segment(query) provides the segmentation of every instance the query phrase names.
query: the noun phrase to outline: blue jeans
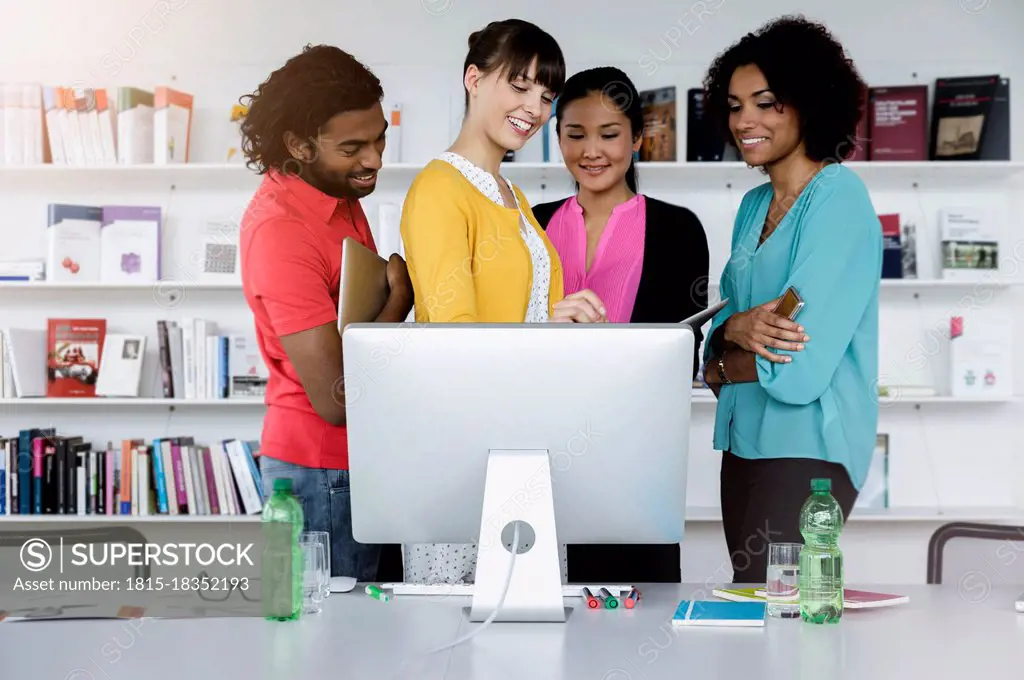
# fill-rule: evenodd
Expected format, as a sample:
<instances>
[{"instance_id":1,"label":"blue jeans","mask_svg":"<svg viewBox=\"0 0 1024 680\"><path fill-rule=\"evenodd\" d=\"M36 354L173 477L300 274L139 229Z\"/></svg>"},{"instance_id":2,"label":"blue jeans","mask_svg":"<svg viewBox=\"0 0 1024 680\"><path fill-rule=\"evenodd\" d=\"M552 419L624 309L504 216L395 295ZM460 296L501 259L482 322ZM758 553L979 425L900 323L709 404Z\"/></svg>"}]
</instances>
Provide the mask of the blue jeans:
<instances>
[{"instance_id":1,"label":"blue jeans","mask_svg":"<svg viewBox=\"0 0 1024 680\"><path fill-rule=\"evenodd\" d=\"M306 531L329 531L331 546L331 575L355 577L360 582L375 582L381 550L381 545L357 543L353 537L349 477L348 470L335 470L306 467L266 457L260 457L260 465L264 494L269 497L272 492L274 479L288 477L293 479L293 492L303 507Z\"/></svg>"}]
</instances>

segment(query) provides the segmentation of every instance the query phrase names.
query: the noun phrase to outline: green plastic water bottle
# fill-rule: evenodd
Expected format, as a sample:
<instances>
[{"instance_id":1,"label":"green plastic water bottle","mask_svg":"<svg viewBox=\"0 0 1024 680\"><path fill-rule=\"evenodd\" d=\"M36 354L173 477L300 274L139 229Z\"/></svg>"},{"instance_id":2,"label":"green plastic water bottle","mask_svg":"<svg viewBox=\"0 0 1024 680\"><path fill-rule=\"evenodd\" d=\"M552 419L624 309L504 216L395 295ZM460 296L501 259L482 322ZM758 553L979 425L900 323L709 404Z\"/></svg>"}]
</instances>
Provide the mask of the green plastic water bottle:
<instances>
[{"instance_id":1,"label":"green plastic water bottle","mask_svg":"<svg viewBox=\"0 0 1024 680\"><path fill-rule=\"evenodd\" d=\"M304 525L304 514L300 503L293 493L292 478L276 478L273 484L273 493L265 502L261 516L264 545L261 561L261 600L263 615L269 620L284 621L299 619L303 609L303 585L304 561L299 542Z\"/></svg>"},{"instance_id":2,"label":"green plastic water bottle","mask_svg":"<svg viewBox=\"0 0 1024 680\"><path fill-rule=\"evenodd\" d=\"M843 513L837 501L831 494L831 479L811 480L812 495L805 501L799 516L799 524L804 543L800 557L800 612L802 620L812 623L839 623L843 613L843 558L838 543L843 524Z\"/></svg>"}]
</instances>

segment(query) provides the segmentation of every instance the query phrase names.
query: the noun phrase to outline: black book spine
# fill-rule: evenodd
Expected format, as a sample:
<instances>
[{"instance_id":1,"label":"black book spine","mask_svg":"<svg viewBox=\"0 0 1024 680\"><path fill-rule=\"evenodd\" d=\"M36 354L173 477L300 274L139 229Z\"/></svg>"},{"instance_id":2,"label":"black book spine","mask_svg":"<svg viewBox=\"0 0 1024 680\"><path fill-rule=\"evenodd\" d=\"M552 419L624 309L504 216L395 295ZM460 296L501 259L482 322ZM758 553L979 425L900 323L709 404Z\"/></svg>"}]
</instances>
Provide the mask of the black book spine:
<instances>
[{"instance_id":1,"label":"black book spine","mask_svg":"<svg viewBox=\"0 0 1024 680\"><path fill-rule=\"evenodd\" d=\"M167 324L165 320L157 320L158 332L158 346L160 359L162 383L163 394L164 398L171 398L175 397L173 386L172 368Z\"/></svg>"},{"instance_id":2,"label":"black book spine","mask_svg":"<svg viewBox=\"0 0 1024 680\"><path fill-rule=\"evenodd\" d=\"M106 514L106 469L106 462L109 452L104 450L96 451L97 471L96 514Z\"/></svg>"},{"instance_id":3,"label":"black book spine","mask_svg":"<svg viewBox=\"0 0 1024 680\"><path fill-rule=\"evenodd\" d=\"M20 498L19 491L21 475L23 474L19 468L20 464L18 453L19 451L19 438L11 438L9 441L9 451L8 466L9 474L13 471L13 475L8 479L8 484L11 490L11 502L8 511L11 514L20 514Z\"/></svg>"},{"instance_id":4,"label":"black book spine","mask_svg":"<svg viewBox=\"0 0 1024 680\"><path fill-rule=\"evenodd\" d=\"M44 444L43 467L42 473L43 477L42 492L42 509L44 514L56 514L57 510L56 446L51 443Z\"/></svg>"},{"instance_id":5,"label":"black book spine","mask_svg":"<svg viewBox=\"0 0 1024 680\"><path fill-rule=\"evenodd\" d=\"M56 491L55 510L57 514L67 514L67 480L68 476L67 453L67 439L59 439L56 443L56 457L55 461Z\"/></svg>"}]
</instances>

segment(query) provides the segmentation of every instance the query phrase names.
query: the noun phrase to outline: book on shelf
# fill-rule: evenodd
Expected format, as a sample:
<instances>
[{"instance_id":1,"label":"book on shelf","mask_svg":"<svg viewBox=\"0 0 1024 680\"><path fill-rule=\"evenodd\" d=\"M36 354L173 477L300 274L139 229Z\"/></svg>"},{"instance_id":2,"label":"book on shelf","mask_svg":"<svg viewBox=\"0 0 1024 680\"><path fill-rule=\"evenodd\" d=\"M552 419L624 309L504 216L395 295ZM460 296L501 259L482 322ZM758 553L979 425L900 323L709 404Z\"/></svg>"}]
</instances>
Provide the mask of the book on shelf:
<instances>
[{"instance_id":1,"label":"book on shelf","mask_svg":"<svg viewBox=\"0 0 1024 680\"><path fill-rule=\"evenodd\" d=\"M101 230L103 219L102 207L53 203L48 205L48 218L46 234L47 253L46 272L48 280L64 282L100 282L101 250Z\"/></svg>"},{"instance_id":2,"label":"book on shelf","mask_svg":"<svg viewBox=\"0 0 1024 680\"><path fill-rule=\"evenodd\" d=\"M186 318L179 321L161 320L157 322L158 349L162 393L165 398L200 399L255 398L265 395L269 373L254 338L247 335L216 334L214 321L196 318Z\"/></svg>"},{"instance_id":3,"label":"book on shelf","mask_svg":"<svg viewBox=\"0 0 1024 680\"><path fill-rule=\"evenodd\" d=\"M1003 135L1005 125L1006 146L1009 139L1008 123L1009 119L1008 81L1004 84L998 74L984 75L936 79L932 114L930 159L939 161L952 160L984 160L986 138L993 129L993 106L998 90L1005 92L1005 105L1001 103L997 118L1000 129L994 134ZM1001 155L1003 142L999 141L997 155Z\"/></svg>"},{"instance_id":4,"label":"book on shelf","mask_svg":"<svg viewBox=\"0 0 1024 680\"><path fill-rule=\"evenodd\" d=\"M16 436L0 437L0 515L148 516L153 515L250 515L260 513L264 499L260 473L256 460L259 455L259 442L230 438L206 445L197 443L192 436L158 438L148 442L142 439L128 439L100 446L84 441L81 436L57 434L55 427L20 430Z\"/></svg>"},{"instance_id":5,"label":"book on shelf","mask_svg":"<svg viewBox=\"0 0 1024 680\"><path fill-rule=\"evenodd\" d=\"M108 205L102 207L102 224L100 232L100 280L104 283L154 283L160 280L161 274L161 208L156 206Z\"/></svg>"},{"instance_id":6,"label":"book on shelf","mask_svg":"<svg viewBox=\"0 0 1024 680\"><path fill-rule=\"evenodd\" d=\"M668 86L639 92L644 118L644 127L639 155L639 162L675 162L677 158L676 125L676 86Z\"/></svg>"},{"instance_id":7,"label":"book on shelf","mask_svg":"<svg viewBox=\"0 0 1024 680\"><path fill-rule=\"evenodd\" d=\"M869 149L869 161L921 161L927 159L927 115L928 85L905 85L869 88L868 125L870 138Z\"/></svg>"},{"instance_id":8,"label":"book on shelf","mask_svg":"<svg viewBox=\"0 0 1024 680\"><path fill-rule=\"evenodd\" d=\"M9 281L16 282L45 281L46 275L46 269L45 260L10 260L6 261L0 261L0 281L5 282Z\"/></svg>"},{"instance_id":9,"label":"book on shelf","mask_svg":"<svg viewBox=\"0 0 1024 680\"><path fill-rule=\"evenodd\" d=\"M0 165L17 166L48 164L83 167L97 166L184 163L189 162L194 102L193 95L164 86L149 89L127 86L110 89L91 87L72 87L39 83L1 83L0 88Z\"/></svg>"},{"instance_id":10,"label":"book on shelf","mask_svg":"<svg viewBox=\"0 0 1024 680\"><path fill-rule=\"evenodd\" d=\"M1013 332L1013 320L990 310L977 310L970 313L951 317L949 334L950 392L952 396L960 398L1009 398L1013 396L1013 355L1014 351Z\"/></svg>"},{"instance_id":11,"label":"book on shelf","mask_svg":"<svg viewBox=\"0 0 1024 680\"><path fill-rule=\"evenodd\" d=\"M40 85L32 83L5 83L0 86L0 164L17 166L38 164L46 161L46 143L44 139L42 92Z\"/></svg>"},{"instance_id":12,"label":"book on shelf","mask_svg":"<svg viewBox=\"0 0 1024 680\"><path fill-rule=\"evenodd\" d=\"M155 105L153 92L134 87L120 87L117 91L117 162L122 165L149 164L154 163L154 121Z\"/></svg>"},{"instance_id":13,"label":"book on shelf","mask_svg":"<svg viewBox=\"0 0 1024 680\"><path fill-rule=\"evenodd\" d=\"M7 327L0 329L0 398L90 398L111 397L134 398L142 396L141 376L153 346L159 366L157 397L184 400L257 399L266 393L269 373L255 339L251 335L219 333L213 320L186 318L178 320L160 319L155 325L156 342L152 345L146 333L108 332L106 319L49 319L45 329Z\"/></svg>"},{"instance_id":14,"label":"book on shelf","mask_svg":"<svg viewBox=\"0 0 1024 680\"><path fill-rule=\"evenodd\" d=\"M989 207L966 206L944 208L939 212L938 227L941 243L941 271L943 279L949 280L983 282L991 279L999 273L1000 263L999 245L1001 232L997 213Z\"/></svg>"},{"instance_id":15,"label":"book on shelf","mask_svg":"<svg viewBox=\"0 0 1024 680\"><path fill-rule=\"evenodd\" d=\"M877 433L876 442L867 476L855 503L855 508L879 509L887 509L889 505L889 433Z\"/></svg>"},{"instance_id":16,"label":"book on shelf","mask_svg":"<svg viewBox=\"0 0 1024 680\"><path fill-rule=\"evenodd\" d=\"M705 107L705 100L706 94L702 88L689 88L687 92L686 162L719 162L723 160L723 156L727 145L723 137L717 129L714 122L707 115Z\"/></svg>"},{"instance_id":17,"label":"book on shelf","mask_svg":"<svg viewBox=\"0 0 1024 680\"><path fill-rule=\"evenodd\" d=\"M96 385L96 395L106 397L138 397L139 393L147 339L145 335L111 333L106 335L100 362L101 370Z\"/></svg>"},{"instance_id":18,"label":"book on shelf","mask_svg":"<svg viewBox=\"0 0 1024 680\"><path fill-rule=\"evenodd\" d=\"M132 205L74 205L53 203L48 205L47 254L44 269L47 281L93 283L156 283L160 278L161 209L156 206Z\"/></svg>"},{"instance_id":19,"label":"book on shelf","mask_svg":"<svg viewBox=\"0 0 1024 680\"><path fill-rule=\"evenodd\" d=\"M94 397L101 367L100 362L106 334L106 319L95 319L50 318L47 322L47 353L46 374L47 378L46 397Z\"/></svg>"},{"instance_id":20,"label":"book on shelf","mask_svg":"<svg viewBox=\"0 0 1024 680\"><path fill-rule=\"evenodd\" d=\"M190 156L191 127L193 110L193 95L164 86L156 88L154 96L153 146L154 144L153 163L158 164L187 163Z\"/></svg>"}]
</instances>

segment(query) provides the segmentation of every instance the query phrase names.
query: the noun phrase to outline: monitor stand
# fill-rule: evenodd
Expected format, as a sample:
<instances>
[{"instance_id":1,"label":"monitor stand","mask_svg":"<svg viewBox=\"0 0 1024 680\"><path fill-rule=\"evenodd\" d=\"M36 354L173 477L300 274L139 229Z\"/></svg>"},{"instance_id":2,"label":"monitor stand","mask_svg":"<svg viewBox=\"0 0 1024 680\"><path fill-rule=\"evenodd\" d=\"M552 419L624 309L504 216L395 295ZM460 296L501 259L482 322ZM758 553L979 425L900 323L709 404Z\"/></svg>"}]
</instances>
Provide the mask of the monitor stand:
<instances>
[{"instance_id":1,"label":"monitor stand","mask_svg":"<svg viewBox=\"0 0 1024 680\"><path fill-rule=\"evenodd\" d=\"M487 465L475 583L469 617L471 621L484 621L493 613L500 600L508 576L515 527L519 525L519 545L510 584L503 605L493 621L564 622L566 617L563 601L560 564L551 481L550 459L547 450L490 450Z\"/></svg>"}]
</instances>

